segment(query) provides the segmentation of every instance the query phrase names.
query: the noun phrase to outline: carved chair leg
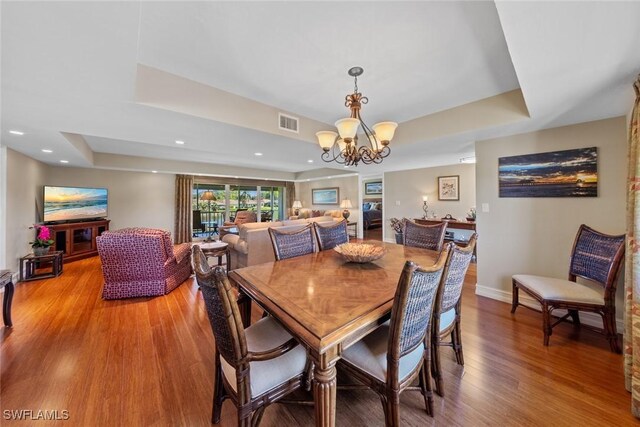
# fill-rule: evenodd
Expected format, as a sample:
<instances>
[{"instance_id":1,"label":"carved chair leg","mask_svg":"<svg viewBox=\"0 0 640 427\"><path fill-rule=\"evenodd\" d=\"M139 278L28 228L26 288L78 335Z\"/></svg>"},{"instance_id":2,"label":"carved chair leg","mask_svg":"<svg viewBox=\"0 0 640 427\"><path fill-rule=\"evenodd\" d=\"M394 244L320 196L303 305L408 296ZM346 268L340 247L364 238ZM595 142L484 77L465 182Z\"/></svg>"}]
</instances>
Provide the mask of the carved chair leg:
<instances>
[{"instance_id":1,"label":"carved chair leg","mask_svg":"<svg viewBox=\"0 0 640 427\"><path fill-rule=\"evenodd\" d=\"M515 280L512 280L512 303L511 314L515 313L519 303L519 290L516 284Z\"/></svg>"},{"instance_id":2,"label":"carved chair leg","mask_svg":"<svg viewBox=\"0 0 640 427\"><path fill-rule=\"evenodd\" d=\"M380 399L383 409L385 422L385 426L387 424L388 416L388 408L386 396L380 395Z\"/></svg>"},{"instance_id":3,"label":"carved chair leg","mask_svg":"<svg viewBox=\"0 0 640 427\"><path fill-rule=\"evenodd\" d=\"M238 427L251 427L251 414L241 415L241 411L238 411Z\"/></svg>"},{"instance_id":4,"label":"carved chair leg","mask_svg":"<svg viewBox=\"0 0 640 427\"><path fill-rule=\"evenodd\" d=\"M551 334L551 326L550 313L546 302L542 304L543 327L544 341L544 346L549 346L549 338Z\"/></svg>"},{"instance_id":5,"label":"carved chair leg","mask_svg":"<svg viewBox=\"0 0 640 427\"><path fill-rule=\"evenodd\" d=\"M399 393L395 392L390 392L386 399L387 403L386 417L386 421L385 423L386 427L400 427L399 414L399 407L400 403L399 398Z\"/></svg>"},{"instance_id":6,"label":"carved chair leg","mask_svg":"<svg viewBox=\"0 0 640 427\"><path fill-rule=\"evenodd\" d=\"M213 398L212 419L212 424L219 424L221 419L222 405L224 400L225 394L224 386L222 378L222 374L220 362L220 354L216 351L214 358L214 365L214 394Z\"/></svg>"},{"instance_id":7,"label":"carved chair leg","mask_svg":"<svg viewBox=\"0 0 640 427\"><path fill-rule=\"evenodd\" d=\"M252 427L258 427L263 417L266 406L262 406L255 411L252 418L252 424L251 422Z\"/></svg>"},{"instance_id":8,"label":"carved chair leg","mask_svg":"<svg viewBox=\"0 0 640 427\"><path fill-rule=\"evenodd\" d=\"M444 397L441 362L440 357L440 352L439 348L440 340L439 334L433 334L433 337L430 350L432 351L430 356L431 360L432 375L435 381L436 387L436 393L441 396Z\"/></svg>"},{"instance_id":9,"label":"carved chair leg","mask_svg":"<svg viewBox=\"0 0 640 427\"><path fill-rule=\"evenodd\" d=\"M617 328L615 316L615 312L608 311L602 314L604 327L604 332L608 340L610 345L611 351L618 354L622 352L619 342L617 334Z\"/></svg>"},{"instance_id":10,"label":"carved chair leg","mask_svg":"<svg viewBox=\"0 0 640 427\"><path fill-rule=\"evenodd\" d=\"M572 319L574 326L578 326L581 324L578 310L568 310L569 313Z\"/></svg>"},{"instance_id":11,"label":"carved chair leg","mask_svg":"<svg viewBox=\"0 0 640 427\"><path fill-rule=\"evenodd\" d=\"M464 361L462 345L461 337L461 333L460 320L458 319L455 324L455 326L452 332L452 341L457 363L459 365L464 366Z\"/></svg>"},{"instance_id":12,"label":"carved chair leg","mask_svg":"<svg viewBox=\"0 0 640 427\"><path fill-rule=\"evenodd\" d=\"M424 362L420 374L420 383L421 391L423 395L425 403L425 408L428 415L434 417L433 403L433 396L431 380L429 373L428 363Z\"/></svg>"}]
</instances>

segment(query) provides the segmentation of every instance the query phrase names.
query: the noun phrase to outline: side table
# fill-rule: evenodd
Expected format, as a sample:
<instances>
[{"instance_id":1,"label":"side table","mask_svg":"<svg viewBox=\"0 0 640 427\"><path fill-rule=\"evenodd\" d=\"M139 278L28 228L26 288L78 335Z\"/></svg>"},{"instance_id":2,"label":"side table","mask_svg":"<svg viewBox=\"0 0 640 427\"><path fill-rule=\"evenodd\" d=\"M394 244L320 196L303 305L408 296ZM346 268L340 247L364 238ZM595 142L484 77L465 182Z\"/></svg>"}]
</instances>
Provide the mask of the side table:
<instances>
[{"instance_id":1,"label":"side table","mask_svg":"<svg viewBox=\"0 0 640 427\"><path fill-rule=\"evenodd\" d=\"M357 238L357 226L358 222L356 221L351 221L347 222L347 233L349 237ZM349 231L349 227L353 227L353 233L352 235Z\"/></svg>"},{"instance_id":2,"label":"side table","mask_svg":"<svg viewBox=\"0 0 640 427\"><path fill-rule=\"evenodd\" d=\"M231 271L230 256L230 251L227 243L219 241L212 242L198 242L193 245L199 245L203 253L207 258L212 257L218 258L218 266L222 266L222 257L226 257L226 268L227 272Z\"/></svg>"},{"instance_id":3,"label":"side table","mask_svg":"<svg viewBox=\"0 0 640 427\"><path fill-rule=\"evenodd\" d=\"M14 290L14 285L12 281L13 273L9 270L0 270L0 289L4 288L3 307L3 321L6 327L12 327L11 312L11 307Z\"/></svg>"},{"instance_id":4,"label":"side table","mask_svg":"<svg viewBox=\"0 0 640 427\"><path fill-rule=\"evenodd\" d=\"M63 251L54 251L41 256L36 255L32 253L20 258L20 281L26 281L37 280L45 278L50 278L59 276L63 270ZM51 271L40 272L37 274L36 269L40 268L42 264L46 264L51 263Z\"/></svg>"}]
</instances>

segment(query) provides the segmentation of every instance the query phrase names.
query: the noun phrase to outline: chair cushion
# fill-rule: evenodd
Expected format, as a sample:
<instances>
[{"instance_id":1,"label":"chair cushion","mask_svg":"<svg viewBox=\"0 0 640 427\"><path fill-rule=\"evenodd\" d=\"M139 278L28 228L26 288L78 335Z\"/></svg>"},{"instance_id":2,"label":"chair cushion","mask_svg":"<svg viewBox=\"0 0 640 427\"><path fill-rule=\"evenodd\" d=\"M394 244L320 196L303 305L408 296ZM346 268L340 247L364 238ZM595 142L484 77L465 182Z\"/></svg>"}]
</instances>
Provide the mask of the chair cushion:
<instances>
[{"instance_id":1,"label":"chair cushion","mask_svg":"<svg viewBox=\"0 0 640 427\"><path fill-rule=\"evenodd\" d=\"M305 349L299 345L287 353L271 360L251 362L250 367L251 392L252 397L256 397L302 373L305 369L307 357ZM244 330L249 351L257 352L269 350L290 340L292 336L285 330L271 317L265 317ZM235 369L221 357L221 366L223 374L234 391L236 390L237 384Z\"/></svg>"},{"instance_id":2,"label":"chair cushion","mask_svg":"<svg viewBox=\"0 0 640 427\"><path fill-rule=\"evenodd\" d=\"M603 292L599 292L587 286L567 280L531 275L514 275L513 279L525 287L531 290L545 299L552 300L591 304L604 305L604 297Z\"/></svg>"},{"instance_id":3,"label":"chair cushion","mask_svg":"<svg viewBox=\"0 0 640 427\"><path fill-rule=\"evenodd\" d=\"M344 361L383 382L386 382L387 368L387 354L390 325L389 321L382 325L377 329L344 351L342 357ZM400 359L399 368L399 382L405 378L418 366L422 359L424 350L424 346L420 345L415 349Z\"/></svg>"},{"instance_id":4,"label":"chair cushion","mask_svg":"<svg viewBox=\"0 0 640 427\"><path fill-rule=\"evenodd\" d=\"M444 330L447 328L454 322L455 318L455 308L451 308L451 309L443 313L441 313L440 318L440 331Z\"/></svg>"}]
</instances>

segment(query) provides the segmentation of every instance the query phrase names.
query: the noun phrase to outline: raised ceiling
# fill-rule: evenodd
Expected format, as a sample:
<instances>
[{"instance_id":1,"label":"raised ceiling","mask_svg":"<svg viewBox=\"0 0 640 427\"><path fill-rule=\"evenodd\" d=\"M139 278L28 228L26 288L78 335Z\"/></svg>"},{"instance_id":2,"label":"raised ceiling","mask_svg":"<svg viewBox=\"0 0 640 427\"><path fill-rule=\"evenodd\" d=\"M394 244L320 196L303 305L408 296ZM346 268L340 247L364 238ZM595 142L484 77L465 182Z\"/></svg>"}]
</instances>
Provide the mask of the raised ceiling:
<instances>
[{"instance_id":1,"label":"raised ceiling","mask_svg":"<svg viewBox=\"0 0 640 427\"><path fill-rule=\"evenodd\" d=\"M401 123L389 157L379 166L358 166L357 171L365 174L454 163L473 152L475 140L626 114L632 100L631 82L640 70L640 57L635 53L640 42L640 29L633 18L640 15L640 3L501 2L135 2L1 2L2 28L2 144L52 165L65 158L70 166L118 167L118 155L193 162L234 166L292 174L324 167L313 133L347 114L343 101L354 85L345 70L356 64L366 68L358 87L371 100L362 110L367 123L391 119ZM301 131L297 136L277 129L278 110L300 117ZM93 153L108 153L111 164L96 165ZM23 130L24 136L7 134L10 129Z\"/></svg>"}]
</instances>

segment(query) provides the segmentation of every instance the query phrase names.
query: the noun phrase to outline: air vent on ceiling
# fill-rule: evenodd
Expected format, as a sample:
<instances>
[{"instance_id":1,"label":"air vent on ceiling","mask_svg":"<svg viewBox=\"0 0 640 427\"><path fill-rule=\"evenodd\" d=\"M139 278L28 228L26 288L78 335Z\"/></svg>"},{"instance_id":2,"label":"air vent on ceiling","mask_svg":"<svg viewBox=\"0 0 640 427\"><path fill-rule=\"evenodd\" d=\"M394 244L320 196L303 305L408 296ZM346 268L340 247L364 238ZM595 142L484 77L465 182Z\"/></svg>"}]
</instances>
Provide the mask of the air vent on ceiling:
<instances>
[{"instance_id":1,"label":"air vent on ceiling","mask_svg":"<svg viewBox=\"0 0 640 427\"><path fill-rule=\"evenodd\" d=\"M299 132L299 119L295 117L290 116L283 113L279 113L279 129L297 133Z\"/></svg>"}]
</instances>

